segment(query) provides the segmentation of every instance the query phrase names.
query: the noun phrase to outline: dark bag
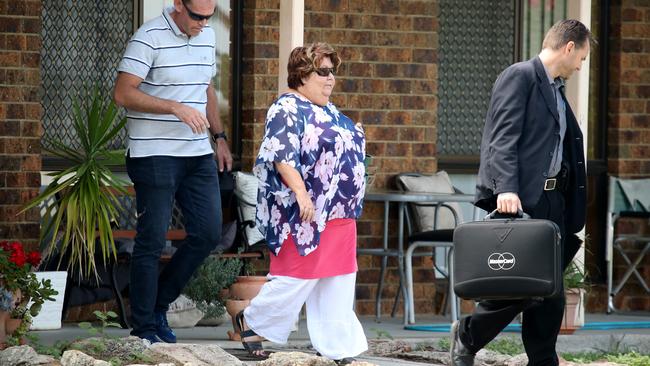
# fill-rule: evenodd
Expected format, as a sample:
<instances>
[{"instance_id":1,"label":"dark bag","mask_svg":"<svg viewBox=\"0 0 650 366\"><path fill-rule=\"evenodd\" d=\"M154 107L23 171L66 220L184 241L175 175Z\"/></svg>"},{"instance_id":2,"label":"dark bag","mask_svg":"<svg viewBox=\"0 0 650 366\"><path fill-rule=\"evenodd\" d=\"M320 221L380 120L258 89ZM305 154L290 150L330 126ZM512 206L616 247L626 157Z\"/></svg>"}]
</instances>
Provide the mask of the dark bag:
<instances>
[{"instance_id":1,"label":"dark bag","mask_svg":"<svg viewBox=\"0 0 650 366\"><path fill-rule=\"evenodd\" d=\"M454 231L454 271L454 291L460 298L477 300L498 299L517 299L541 297L550 297L557 294L562 287L562 279L560 231L557 225L550 220L532 219L526 213L519 213L523 218L503 218L495 219L496 210L481 221L470 222L458 225Z\"/></svg>"}]
</instances>

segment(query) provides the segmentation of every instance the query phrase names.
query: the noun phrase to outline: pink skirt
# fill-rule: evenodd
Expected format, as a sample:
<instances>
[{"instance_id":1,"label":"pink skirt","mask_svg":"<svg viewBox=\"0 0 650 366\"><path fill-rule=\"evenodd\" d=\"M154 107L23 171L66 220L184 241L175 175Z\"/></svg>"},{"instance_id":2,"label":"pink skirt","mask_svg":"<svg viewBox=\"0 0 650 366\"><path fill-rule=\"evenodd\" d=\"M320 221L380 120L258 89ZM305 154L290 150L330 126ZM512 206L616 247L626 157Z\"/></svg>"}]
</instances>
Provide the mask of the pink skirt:
<instances>
[{"instance_id":1,"label":"pink skirt","mask_svg":"<svg viewBox=\"0 0 650 366\"><path fill-rule=\"evenodd\" d=\"M270 255L270 275L285 276L304 279L313 279L329 277L357 272L356 250L357 242L356 221L352 219L334 219L326 223L325 230L321 233L319 245L314 251L305 256L299 255L291 234L283 243L278 256Z\"/></svg>"}]
</instances>

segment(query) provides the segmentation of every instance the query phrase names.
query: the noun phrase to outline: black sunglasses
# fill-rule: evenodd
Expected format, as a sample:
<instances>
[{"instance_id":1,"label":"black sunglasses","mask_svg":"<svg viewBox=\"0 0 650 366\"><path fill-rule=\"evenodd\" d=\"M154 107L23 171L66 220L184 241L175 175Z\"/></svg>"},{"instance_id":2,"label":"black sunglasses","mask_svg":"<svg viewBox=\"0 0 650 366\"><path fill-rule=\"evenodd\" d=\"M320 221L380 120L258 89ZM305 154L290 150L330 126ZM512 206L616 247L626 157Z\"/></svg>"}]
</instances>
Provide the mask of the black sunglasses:
<instances>
[{"instance_id":1,"label":"black sunglasses","mask_svg":"<svg viewBox=\"0 0 650 366\"><path fill-rule=\"evenodd\" d=\"M214 14L207 15L203 15L195 13L191 10L189 9L185 3L185 1L181 1L184 7L187 11L190 18L196 21L200 21L207 20Z\"/></svg>"},{"instance_id":2,"label":"black sunglasses","mask_svg":"<svg viewBox=\"0 0 650 366\"><path fill-rule=\"evenodd\" d=\"M317 74L322 77L326 77L329 76L330 72L333 75L335 75L335 68L317 68L313 71Z\"/></svg>"}]
</instances>

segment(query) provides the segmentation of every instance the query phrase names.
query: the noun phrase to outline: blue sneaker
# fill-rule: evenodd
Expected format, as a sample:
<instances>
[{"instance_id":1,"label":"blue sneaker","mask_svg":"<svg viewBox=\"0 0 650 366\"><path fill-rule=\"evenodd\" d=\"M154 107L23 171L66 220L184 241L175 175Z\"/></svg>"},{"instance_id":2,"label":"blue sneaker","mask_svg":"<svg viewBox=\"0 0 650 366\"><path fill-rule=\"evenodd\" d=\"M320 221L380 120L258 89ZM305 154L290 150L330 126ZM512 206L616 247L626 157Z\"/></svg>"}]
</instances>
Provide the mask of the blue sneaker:
<instances>
[{"instance_id":1,"label":"blue sneaker","mask_svg":"<svg viewBox=\"0 0 650 366\"><path fill-rule=\"evenodd\" d=\"M175 334L173 330L169 327L168 322L166 316L166 312L155 312L156 331L156 336L166 343L176 343L177 339Z\"/></svg>"}]
</instances>

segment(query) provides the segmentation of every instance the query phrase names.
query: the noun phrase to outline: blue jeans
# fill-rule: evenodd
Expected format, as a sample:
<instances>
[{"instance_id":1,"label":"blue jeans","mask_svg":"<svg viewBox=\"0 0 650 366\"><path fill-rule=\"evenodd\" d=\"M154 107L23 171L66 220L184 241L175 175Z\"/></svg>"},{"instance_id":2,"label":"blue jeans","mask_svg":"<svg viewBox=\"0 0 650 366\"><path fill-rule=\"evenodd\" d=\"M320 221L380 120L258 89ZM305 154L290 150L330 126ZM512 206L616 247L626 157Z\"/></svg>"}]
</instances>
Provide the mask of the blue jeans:
<instances>
[{"instance_id":1,"label":"blue jeans","mask_svg":"<svg viewBox=\"0 0 650 366\"><path fill-rule=\"evenodd\" d=\"M134 185L136 196L138 217L135 244L131 261L130 284L129 294L133 328L131 334L142 337L155 334L154 312L167 311L169 304L177 298L195 270L203 261L220 240L222 224L220 191L216 163L212 155L194 157L180 157L158 156L138 158L127 157L126 162L128 174ZM159 259L166 242L165 235L168 229L175 199L183 213L185 230L187 234L185 242L175 253L162 272L159 272Z\"/></svg>"}]
</instances>

